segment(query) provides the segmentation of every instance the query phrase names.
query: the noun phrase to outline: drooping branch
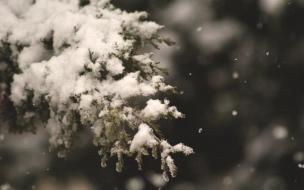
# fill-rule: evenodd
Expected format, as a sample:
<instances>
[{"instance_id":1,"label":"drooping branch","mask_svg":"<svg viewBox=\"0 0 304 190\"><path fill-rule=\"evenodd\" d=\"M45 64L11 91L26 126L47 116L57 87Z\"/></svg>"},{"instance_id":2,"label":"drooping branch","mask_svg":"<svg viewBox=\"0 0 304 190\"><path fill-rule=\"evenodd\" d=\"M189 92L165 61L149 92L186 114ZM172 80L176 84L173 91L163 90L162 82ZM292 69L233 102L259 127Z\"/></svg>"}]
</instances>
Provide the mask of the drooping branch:
<instances>
[{"instance_id":1,"label":"drooping branch","mask_svg":"<svg viewBox=\"0 0 304 190\"><path fill-rule=\"evenodd\" d=\"M168 74L167 68L160 68L153 59L153 53L138 54L136 44L140 41L158 48L157 43L174 44L171 40L158 36L157 31L164 27L152 22L146 21L147 13L143 12L128 13L116 8L106 0L77 1L43 0L37 0L29 9L17 17L8 5L1 3L0 7L6 14L7 19L0 19L0 25L5 26L0 35L0 52L9 52L9 56L2 60L8 67L0 68L1 72L8 73L8 68L13 68L8 80L0 78L1 88L0 107L8 100L13 112L16 116L12 128L19 132L28 131L35 132L34 119L42 119L50 136L50 150L57 150L59 157L65 157L68 150L75 145L81 130L90 127L94 135L93 143L100 148L101 164L104 168L110 156L117 156L118 160L116 167L117 171L122 171L123 165L123 154L130 156L137 153L136 159L141 169L142 155L148 155L148 149L152 148L152 155L156 158L160 155L165 179L168 171L174 178L177 170L169 153L182 152L187 155L193 153L192 149L181 144L172 146L163 139L160 129L155 123L161 118L168 119L185 117L173 106L169 106L169 100L148 99L146 106L142 110L131 106L130 99L135 100L139 97L151 97L158 92L176 92L175 87L165 84L164 79L160 74ZM127 127L137 131L135 135L127 133ZM3 92L7 92L5 96L1 96ZM6 54L0 55L2 59Z\"/></svg>"}]
</instances>

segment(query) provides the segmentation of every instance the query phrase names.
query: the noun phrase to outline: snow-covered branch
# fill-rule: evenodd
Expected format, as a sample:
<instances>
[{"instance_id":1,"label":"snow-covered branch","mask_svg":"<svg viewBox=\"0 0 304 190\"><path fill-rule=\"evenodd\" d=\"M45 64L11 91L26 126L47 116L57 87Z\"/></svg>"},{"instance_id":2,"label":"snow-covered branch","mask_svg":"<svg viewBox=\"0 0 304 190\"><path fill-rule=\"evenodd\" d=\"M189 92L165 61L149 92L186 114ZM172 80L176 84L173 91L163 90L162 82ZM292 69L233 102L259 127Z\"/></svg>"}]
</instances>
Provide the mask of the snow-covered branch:
<instances>
[{"instance_id":1,"label":"snow-covered branch","mask_svg":"<svg viewBox=\"0 0 304 190\"><path fill-rule=\"evenodd\" d=\"M170 45L174 44L170 40L158 36L157 32L162 26L144 19L148 15L144 12L128 13L112 6L108 0L91 0L86 3L76 1L60 0L39 0L33 1L27 0L22 7L14 7L8 3L0 2L1 21L0 40L0 71L6 74L0 78L0 102L10 109L16 116L11 126L12 131L28 131L35 132L34 120L39 119L45 122L46 129L50 135L50 150L58 150L58 157L65 157L68 149L74 145L78 138L78 132L87 126L91 127L94 134L93 144L101 147L99 153L102 157L102 166L106 166L106 161L109 156L118 155L117 171L121 171L123 167L122 154L130 155L137 153L136 161L141 164L141 155L148 153L146 148L152 148L155 158L160 151L164 172L170 171L173 177L177 170L169 153L182 152L187 155L193 153L192 149L183 145L170 146L166 141L157 139L150 124L160 118L178 118L184 116L173 106L169 106L169 100L161 101L157 99L151 99L147 101L147 106L141 110L130 105L131 98L142 96L151 96L159 91L166 92L175 92L175 88L164 83L164 79L159 73L167 73L166 69L158 67L152 58L153 53L137 54L136 49L137 41L157 47L156 43L164 42ZM127 126L138 131L133 138L126 131Z\"/></svg>"}]
</instances>

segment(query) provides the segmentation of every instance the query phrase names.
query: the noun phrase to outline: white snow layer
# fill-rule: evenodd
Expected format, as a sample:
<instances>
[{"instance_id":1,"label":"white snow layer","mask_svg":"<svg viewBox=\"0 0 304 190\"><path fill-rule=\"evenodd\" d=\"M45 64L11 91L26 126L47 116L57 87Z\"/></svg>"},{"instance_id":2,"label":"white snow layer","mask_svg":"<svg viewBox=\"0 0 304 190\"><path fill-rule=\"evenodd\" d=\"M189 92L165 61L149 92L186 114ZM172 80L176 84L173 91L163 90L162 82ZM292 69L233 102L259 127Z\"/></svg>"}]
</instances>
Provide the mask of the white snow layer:
<instances>
[{"instance_id":1,"label":"white snow layer","mask_svg":"<svg viewBox=\"0 0 304 190\"><path fill-rule=\"evenodd\" d=\"M175 106L168 107L169 101L170 100L164 100L164 104L163 102L162 104L160 100L153 100L151 99L147 101L147 106L141 111L142 115L146 118L150 118L155 119L163 115L167 115L169 111L172 115L172 116L176 118L181 117L183 116L181 112L177 111L177 110Z\"/></svg>"},{"instance_id":2,"label":"white snow layer","mask_svg":"<svg viewBox=\"0 0 304 190\"><path fill-rule=\"evenodd\" d=\"M52 98L51 102L54 104L66 103L71 96L98 89L100 93L92 95L95 99L104 95L116 95L122 98L139 95L149 95L153 94L157 91L154 83L147 84L137 82L138 72L127 75L119 81L114 81L111 77L101 83L90 75L85 75L79 76L79 73L83 72L85 67L92 69L95 75L100 76L99 71L101 71L101 64L106 63L105 67L113 76L122 73L124 68L121 60L110 54L118 54L123 51L129 51L133 45L133 40L125 40L121 34L123 27L128 28L136 34L145 38L151 37L162 26L149 22L139 22L139 18L146 15L140 12L130 13L123 12L118 9L97 9L93 6L87 6L79 10L78 5L75 1L59 1L37 0L36 3L26 10L21 11L19 20L10 7L0 2L0 12L6 19L1 19L0 25L6 27L1 27L0 34L1 39L9 33L8 40L11 44L19 44L25 46L20 53L16 50L15 54L19 54L18 59L19 67L23 70L23 74L15 75L12 85L12 93L11 98L16 106L20 105L22 101L26 99L26 93L23 89L34 90L36 99L42 95L48 95ZM49 50L45 48L43 42L52 39L53 50ZM93 63L90 59L90 51L94 60L99 64ZM107 1L92 1L99 4ZM98 19L96 15L103 15ZM160 82L160 86L165 86Z\"/></svg>"},{"instance_id":3,"label":"white snow layer","mask_svg":"<svg viewBox=\"0 0 304 190\"><path fill-rule=\"evenodd\" d=\"M130 152L141 152L142 148L146 146L151 148L159 143L156 141L151 128L147 125L146 124L142 124L137 128L139 129L135 136L134 137L131 143L130 148Z\"/></svg>"}]
</instances>

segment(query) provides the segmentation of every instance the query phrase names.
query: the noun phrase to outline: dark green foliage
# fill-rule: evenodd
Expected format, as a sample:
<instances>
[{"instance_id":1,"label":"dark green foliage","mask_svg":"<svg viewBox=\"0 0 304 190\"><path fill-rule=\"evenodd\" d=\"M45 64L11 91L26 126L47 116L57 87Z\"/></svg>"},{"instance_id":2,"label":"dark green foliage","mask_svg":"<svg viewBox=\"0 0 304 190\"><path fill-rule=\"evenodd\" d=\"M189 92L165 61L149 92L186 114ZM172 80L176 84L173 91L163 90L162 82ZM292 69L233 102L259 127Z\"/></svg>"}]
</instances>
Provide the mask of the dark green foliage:
<instances>
[{"instance_id":1,"label":"dark green foliage","mask_svg":"<svg viewBox=\"0 0 304 190\"><path fill-rule=\"evenodd\" d=\"M45 37L42 41L44 45L44 48L48 50L53 50L53 42L54 44L53 40L54 36L54 31L52 31L46 39Z\"/></svg>"},{"instance_id":2,"label":"dark green foliage","mask_svg":"<svg viewBox=\"0 0 304 190\"><path fill-rule=\"evenodd\" d=\"M79 6L82 7L83 7L90 4L90 0L79 0Z\"/></svg>"},{"instance_id":3,"label":"dark green foliage","mask_svg":"<svg viewBox=\"0 0 304 190\"><path fill-rule=\"evenodd\" d=\"M159 43L162 43L163 42L170 46L175 45L175 41L174 43L170 38L164 38L155 34L156 35L154 35L149 39L146 41L145 42L145 43L153 45L153 47L159 50L159 48L157 44L152 41L155 40Z\"/></svg>"},{"instance_id":4,"label":"dark green foliage","mask_svg":"<svg viewBox=\"0 0 304 190\"><path fill-rule=\"evenodd\" d=\"M12 52L10 48L10 44L5 42L1 40L2 47L0 49L0 62L4 68L0 69L0 83L5 85L4 89L2 85L0 87L0 123L3 122L7 122L9 126L9 130L13 132L21 132L17 129L19 128L18 124L18 120L17 113L14 106L12 101L10 101L9 97L11 93L10 90L11 83L13 80L13 75L16 73L20 73L20 69L18 68L17 63L12 60L17 60L12 56Z\"/></svg>"}]
</instances>

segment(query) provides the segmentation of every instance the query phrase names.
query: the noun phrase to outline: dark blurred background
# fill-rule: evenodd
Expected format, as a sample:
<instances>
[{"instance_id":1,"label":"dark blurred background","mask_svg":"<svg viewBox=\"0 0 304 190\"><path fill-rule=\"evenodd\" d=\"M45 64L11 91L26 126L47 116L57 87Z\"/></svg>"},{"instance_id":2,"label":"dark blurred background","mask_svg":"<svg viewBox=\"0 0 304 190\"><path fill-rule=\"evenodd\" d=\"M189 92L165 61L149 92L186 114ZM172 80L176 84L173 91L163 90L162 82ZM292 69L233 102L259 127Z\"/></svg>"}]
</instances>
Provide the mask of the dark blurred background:
<instances>
[{"instance_id":1,"label":"dark blurred background","mask_svg":"<svg viewBox=\"0 0 304 190\"><path fill-rule=\"evenodd\" d=\"M137 170L137 164L134 158L125 158L125 167L122 173L115 172L115 157L109 161L106 168L100 168L100 158L97 153L98 148L93 146L89 131L83 133L78 147L71 151L66 160L57 158L56 153L48 152L47 134L41 128L37 135L26 134L22 135L8 135L4 130L0 136L0 184L2 189L25 189L62 190L66 189L93 190L100 189L104 190L113 189L142 190L147 189L180 190L304 190L304 134L304 0L112 0L115 6L128 11L146 11L150 14L149 19L166 26L160 33L176 42L175 46L169 47L162 45L160 50L154 50L154 59L170 69L170 74L166 79L167 83L178 87L180 94L166 96L180 111L186 114L186 118L173 121L161 121L164 135L172 145L181 142L194 148L195 155L185 156L181 154L172 155L179 170L176 178L171 178L168 183L164 182L161 176L160 161L145 156L142 171Z\"/></svg>"}]
</instances>

